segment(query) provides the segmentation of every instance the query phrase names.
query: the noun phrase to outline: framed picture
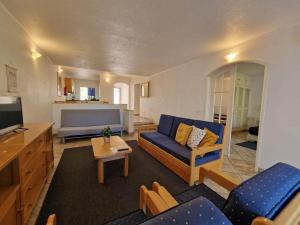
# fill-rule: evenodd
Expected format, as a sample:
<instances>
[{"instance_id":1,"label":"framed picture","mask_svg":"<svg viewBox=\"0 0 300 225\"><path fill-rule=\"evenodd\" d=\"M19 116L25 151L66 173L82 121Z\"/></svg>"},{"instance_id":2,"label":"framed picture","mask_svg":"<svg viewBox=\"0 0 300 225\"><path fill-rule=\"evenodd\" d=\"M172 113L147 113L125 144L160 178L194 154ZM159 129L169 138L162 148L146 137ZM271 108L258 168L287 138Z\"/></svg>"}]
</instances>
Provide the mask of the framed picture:
<instances>
[{"instance_id":1,"label":"framed picture","mask_svg":"<svg viewBox=\"0 0 300 225\"><path fill-rule=\"evenodd\" d=\"M60 74L57 72L57 96L60 97L62 96L62 77L58 75Z\"/></svg>"},{"instance_id":2,"label":"framed picture","mask_svg":"<svg viewBox=\"0 0 300 225\"><path fill-rule=\"evenodd\" d=\"M144 82L146 83L142 83L141 86L141 96L144 97L149 97L149 82Z\"/></svg>"},{"instance_id":3,"label":"framed picture","mask_svg":"<svg viewBox=\"0 0 300 225\"><path fill-rule=\"evenodd\" d=\"M14 68L10 66L6 65L5 64L6 68L7 84L7 91L10 93L17 93L18 91L17 73L17 69Z\"/></svg>"}]
</instances>

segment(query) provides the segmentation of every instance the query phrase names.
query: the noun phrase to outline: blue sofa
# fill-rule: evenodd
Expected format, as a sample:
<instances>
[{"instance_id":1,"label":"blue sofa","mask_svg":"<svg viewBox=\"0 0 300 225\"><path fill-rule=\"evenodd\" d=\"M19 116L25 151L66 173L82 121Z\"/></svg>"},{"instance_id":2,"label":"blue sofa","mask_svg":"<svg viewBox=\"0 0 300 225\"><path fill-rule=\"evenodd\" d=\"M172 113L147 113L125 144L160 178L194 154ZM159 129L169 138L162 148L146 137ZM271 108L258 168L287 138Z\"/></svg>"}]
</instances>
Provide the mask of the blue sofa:
<instances>
[{"instance_id":1,"label":"blue sofa","mask_svg":"<svg viewBox=\"0 0 300 225\"><path fill-rule=\"evenodd\" d=\"M204 165L215 169L219 169L222 163L223 153L223 148L224 126L221 124L206 121L177 117L163 114L160 118L158 126L145 126L139 128L139 137L138 142L141 147L191 185L199 179L199 170L200 166ZM219 136L219 138L214 146L206 147L195 149L191 149L188 147L178 144L175 140L177 129L180 123L184 123L188 125L193 125L202 129L207 128Z\"/></svg>"},{"instance_id":2,"label":"blue sofa","mask_svg":"<svg viewBox=\"0 0 300 225\"><path fill-rule=\"evenodd\" d=\"M121 121L121 114L119 109L70 109L66 110L61 110L61 126L58 130L58 137L62 138L62 142L65 142L65 139L71 139L83 137L100 136L103 134L103 129L108 126L112 129L113 133L122 135L122 132L124 127Z\"/></svg>"}]
</instances>

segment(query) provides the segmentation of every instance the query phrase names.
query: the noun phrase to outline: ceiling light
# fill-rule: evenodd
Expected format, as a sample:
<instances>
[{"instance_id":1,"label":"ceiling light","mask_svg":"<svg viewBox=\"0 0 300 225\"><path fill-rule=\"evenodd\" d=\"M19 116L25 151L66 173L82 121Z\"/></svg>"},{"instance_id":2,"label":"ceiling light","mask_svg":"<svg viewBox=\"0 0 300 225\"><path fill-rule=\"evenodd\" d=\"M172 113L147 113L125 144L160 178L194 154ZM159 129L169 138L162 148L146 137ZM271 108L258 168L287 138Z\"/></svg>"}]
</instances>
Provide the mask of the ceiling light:
<instances>
[{"instance_id":1,"label":"ceiling light","mask_svg":"<svg viewBox=\"0 0 300 225\"><path fill-rule=\"evenodd\" d=\"M230 62L234 61L237 57L237 53L231 53L225 56L225 60L228 62Z\"/></svg>"},{"instance_id":2,"label":"ceiling light","mask_svg":"<svg viewBox=\"0 0 300 225\"><path fill-rule=\"evenodd\" d=\"M108 84L110 82L110 78L108 77L106 77L105 80Z\"/></svg>"},{"instance_id":3,"label":"ceiling light","mask_svg":"<svg viewBox=\"0 0 300 225\"><path fill-rule=\"evenodd\" d=\"M32 50L31 54L33 59L36 59L41 57L42 55L42 54L34 50Z\"/></svg>"},{"instance_id":4,"label":"ceiling light","mask_svg":"<svg viewBox=\"0 0 300 225\"><path fill-rule=\"evenodd\" d=\"M63 70L60 66L58 69L58 73L62 73L63 71Z\"/></svg>"}]
</instances>

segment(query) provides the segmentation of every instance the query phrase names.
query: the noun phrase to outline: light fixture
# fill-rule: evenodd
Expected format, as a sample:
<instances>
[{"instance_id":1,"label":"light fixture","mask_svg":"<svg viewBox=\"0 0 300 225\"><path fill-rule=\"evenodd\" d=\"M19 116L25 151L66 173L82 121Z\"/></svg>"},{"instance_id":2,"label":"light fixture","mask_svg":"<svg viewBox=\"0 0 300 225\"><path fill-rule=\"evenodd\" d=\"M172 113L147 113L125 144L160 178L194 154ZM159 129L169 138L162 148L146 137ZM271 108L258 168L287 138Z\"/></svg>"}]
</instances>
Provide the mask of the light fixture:
<instances>
[{"instance_id":1,"label":"light fixture","mask_svg":"<svg viewBox=\"0 0 300 225\"><path fill-rule=\"evenodd\" d=\"M35 59L39 58L43 55L35 50L32 50L31 53L32 58Z\"/></svg>"},{"instance_id":2,"label":"light fixture","mask_svg":"<svg viewBox=\"0 0 300 225\"><path fill-rule=\"evenodd\" d=\"M106 77L105 80L108 84L110 82L110 78L108 77Z\"/></svg>"},{"instance_id":3,"label":"light fixture","mask_svg":"<svg viewBox=\"0 0 300 225\"><path fill-rule=\"evenodd\" d=\"M237 57L237 53L231 53L225 56L225 60L228 62L230 62L234 61Z\"/></svg>"},{"instance_id":4,"label":"light fixture","mask_svg":"<svg viewBox=\"0 0 300 225\"><path fill-rule=\"evenodd\" d=\"M62 73L63 71L63 70L59 65L58 69L58 73Z\"/></svg>"}]
</instances>

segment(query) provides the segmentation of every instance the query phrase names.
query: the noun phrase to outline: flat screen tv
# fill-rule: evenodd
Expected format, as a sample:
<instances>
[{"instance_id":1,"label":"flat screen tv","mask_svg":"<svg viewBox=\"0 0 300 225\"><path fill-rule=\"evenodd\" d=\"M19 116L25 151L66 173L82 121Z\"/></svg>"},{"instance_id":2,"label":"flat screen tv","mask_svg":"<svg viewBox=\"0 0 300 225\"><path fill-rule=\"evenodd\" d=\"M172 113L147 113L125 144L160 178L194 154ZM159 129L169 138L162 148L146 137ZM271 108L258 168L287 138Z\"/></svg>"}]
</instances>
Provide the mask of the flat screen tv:
<instances>
[{"instance_id":1,"label":"flat screen tv","mask_svg":"<svg viewBox=\"0 0 300 225\"><path fill-rule=\"evenodd\" d=\"M23 118L22 109L21 98L19 97L4 96L0 96L0 135L2 135L22 127L23 125Z\"/></svg>"}]
</instances>

